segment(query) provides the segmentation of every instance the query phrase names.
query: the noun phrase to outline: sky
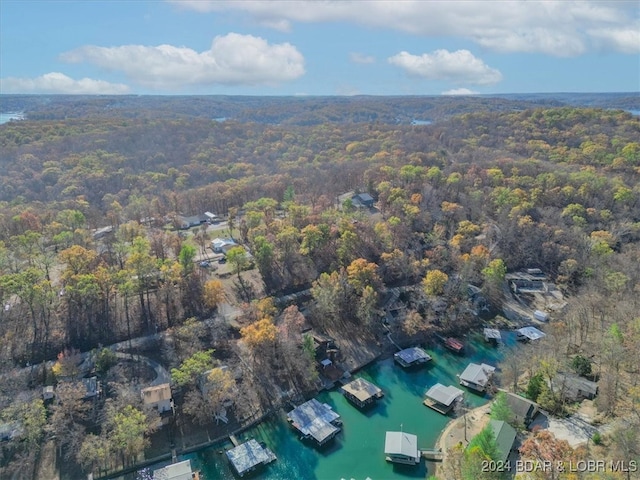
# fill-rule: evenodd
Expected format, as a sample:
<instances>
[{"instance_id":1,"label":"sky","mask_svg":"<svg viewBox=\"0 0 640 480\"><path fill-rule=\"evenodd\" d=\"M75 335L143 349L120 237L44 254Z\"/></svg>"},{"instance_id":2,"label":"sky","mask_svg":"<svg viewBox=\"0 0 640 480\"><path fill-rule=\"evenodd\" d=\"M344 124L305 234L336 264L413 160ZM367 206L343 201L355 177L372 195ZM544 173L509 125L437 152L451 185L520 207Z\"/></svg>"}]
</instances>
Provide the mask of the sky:
<instances>
[{"instance_id":1,"label":"sky","mask_svg":"<svg viewBox=\"0 0 640 480\"><path fill-rule=\"evenodd\" d=\"M93 0L71 1L45 0L0 0L0 93L86 94L239 95L428 95L569 92L640 92L640 5L639 1L503 0L348 0L215 0Z\"/></svg>"}]
</instances>

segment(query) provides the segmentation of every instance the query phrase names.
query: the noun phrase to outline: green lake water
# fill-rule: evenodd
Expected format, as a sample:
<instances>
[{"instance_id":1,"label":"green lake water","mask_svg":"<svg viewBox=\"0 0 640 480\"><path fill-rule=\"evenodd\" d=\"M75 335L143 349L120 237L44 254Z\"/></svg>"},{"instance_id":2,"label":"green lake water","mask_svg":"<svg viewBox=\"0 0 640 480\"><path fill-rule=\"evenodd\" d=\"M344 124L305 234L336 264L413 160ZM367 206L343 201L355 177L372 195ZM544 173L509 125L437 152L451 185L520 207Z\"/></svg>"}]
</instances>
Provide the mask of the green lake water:
<instances>
[{"instance_id":1,"label":"green lake water","mask_svg":"<svg viewBox=\"0 0 640 480\"><path fill-rule=\"evenodd\" d=\"M417 435L419 448L433 448L438 436L451 418L438 413L422 404L426 390L437 382L458 386L457 374L461 373L470 361L497 364L504 352L503 348L497 349L486 344L483 339L475 337L466 341L466 352L464 356L458 356L440 347L427 350L434 359L421 369L405 371L390 359L380 361L355 374L371 381L383 389L385 395L372 409L361 411L346 400L338 389L319 394L316 399L329 404L342 418L342 431L328 444L320 448L299 440L295 432L286 421L285 412L237 436L240 442L253 438L266 443L279 459L245 478L284 480L366 480L425 478L429 472L424 460L417 467L386 463L384 452L385 432L402 430ZM195 468L201 470L201 480L236 479L223 451L233 446L228 443L187 456ZM487 403L489 399L460 387L466 392L465 396L471 408ZM508 333L507 345L515 343L515 339Z\"/></svg>"}]
</instances>

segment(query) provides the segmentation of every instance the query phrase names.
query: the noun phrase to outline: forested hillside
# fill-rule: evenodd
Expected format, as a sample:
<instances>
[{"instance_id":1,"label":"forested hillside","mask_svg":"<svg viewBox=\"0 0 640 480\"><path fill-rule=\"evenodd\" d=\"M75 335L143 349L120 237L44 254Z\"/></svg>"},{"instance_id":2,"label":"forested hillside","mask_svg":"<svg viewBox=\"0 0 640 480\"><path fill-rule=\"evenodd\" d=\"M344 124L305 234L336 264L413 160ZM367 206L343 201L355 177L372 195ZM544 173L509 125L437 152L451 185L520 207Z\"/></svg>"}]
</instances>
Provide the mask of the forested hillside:
<instances>
[{"instance_id":1,"label":"forested hillside","mask_svg":"<svg viewBox=\"0 0 640 480\"><path fill-rule=\"evenodd\" d=\"M504 100L494 100L494 109L459 99L437 105L440 120L430 125L397 125L381 121L400 104L406 113L412 100L380 99L378 107L361 110L351 101L345 109L331 99L305 126L304 115L311 115L301 98L295 125L288 125L276 101L263 100L255 115L279 123L251 122L251 99L226 122L186 116L97 114L95 109L105 107L101 99L60 104L60 110L83 108L87 117L66 119L33 113L28 120L0 124L0 303L0 367L4 370L49 359L69 348L84 350L180 326L189 318L209 319L224 299L243 306L246 324L234 334L248 343L256 369L264 368L265 379L277 375L254 359L284 352L264 345L286 337L286 319L278 320L277 310L257 300L309 289L314 302L308 316L314 328L342 333L365 332L378 339L383 333L379 313L384 292L393 287L418 285L422 298L408 303L409 313L397 334L422 339L434 332L462 333L475 323L466 286L479 286L495 311L501 310L505 273L531 267L544 270L568 299L568 304L549 326L550 344L530 354L529 362L512 362L511 375L517 377L524 372L552 376L580 352L603 379L599 406L608 416L637 410L640 403L638 356L640 349L640 119L620 110L566 107L531 108L516 111ZM212 211L227 223L227 233L251 253L229 251L231 288L197 264L213 238L200 226L186 233L175 230L178 215L196 215ZM368 192L376 206L362 209L339 196L348 192ZM560 412L565 406L549 391L545 407ZM11 403L11 388L0 387L0 410ZM413 111L406 118L435 119L434 110ZM249 281L241 273L254 265L261 281ZM227 116L222 109L209 117ZM104 236L95 229L110 227Z\"/></svg>"}]
</instances>

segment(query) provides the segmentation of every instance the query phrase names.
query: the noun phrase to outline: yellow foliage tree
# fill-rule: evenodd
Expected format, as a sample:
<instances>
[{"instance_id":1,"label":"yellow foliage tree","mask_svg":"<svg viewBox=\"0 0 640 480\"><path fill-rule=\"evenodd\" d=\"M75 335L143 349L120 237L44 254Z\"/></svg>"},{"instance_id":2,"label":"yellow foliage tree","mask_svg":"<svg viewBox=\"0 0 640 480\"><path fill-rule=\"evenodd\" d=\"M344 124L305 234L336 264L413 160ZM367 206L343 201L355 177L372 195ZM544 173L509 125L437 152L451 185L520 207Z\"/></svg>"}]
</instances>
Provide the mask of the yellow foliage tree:
<instances>
[{"instance_id":1,"label":"yellow foliage tree","mask_svg":"<svg viewBox=\"0 0 640 480\"><path fill-rule=\"evenodd\" d=\"M203 298L205 305L209 308L214 309L224 301L226 297L223 285L221 281L216 279L212 279L207 281L204 285L203 294Z\"/></svg>"},{"instance_id":2,"label":"yellow foliage tree","mask_svg":"<svg viewBox=\"0 0 640 480\"><path fill-rule=\"evenodd\" d=\"M428 272L423 280L422 284L425 292L428 295L441 295L448 280L448 275L440 270L435 269Z\"/></svg>"}]
</instances>

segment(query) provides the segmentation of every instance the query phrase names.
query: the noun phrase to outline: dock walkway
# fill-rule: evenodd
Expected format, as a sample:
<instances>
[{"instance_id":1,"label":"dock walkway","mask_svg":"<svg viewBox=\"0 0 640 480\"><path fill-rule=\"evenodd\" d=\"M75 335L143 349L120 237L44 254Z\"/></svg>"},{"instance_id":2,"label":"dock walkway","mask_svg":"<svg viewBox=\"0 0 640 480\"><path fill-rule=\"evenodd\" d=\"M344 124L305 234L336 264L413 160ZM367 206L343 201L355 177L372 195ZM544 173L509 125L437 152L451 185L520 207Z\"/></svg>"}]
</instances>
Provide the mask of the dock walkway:
<instances>
[{"instance_id":1,"label":"dock walkway","mask_svg":"<svg viewBox=\"0 0 640 480\"><path fill-rule=\"evenodd\" d=\"M238 447L240 444L240 443L235 436L233 434L229 436L229 439L234 446L234 447Z\"/></svg>"}]
</instances>

